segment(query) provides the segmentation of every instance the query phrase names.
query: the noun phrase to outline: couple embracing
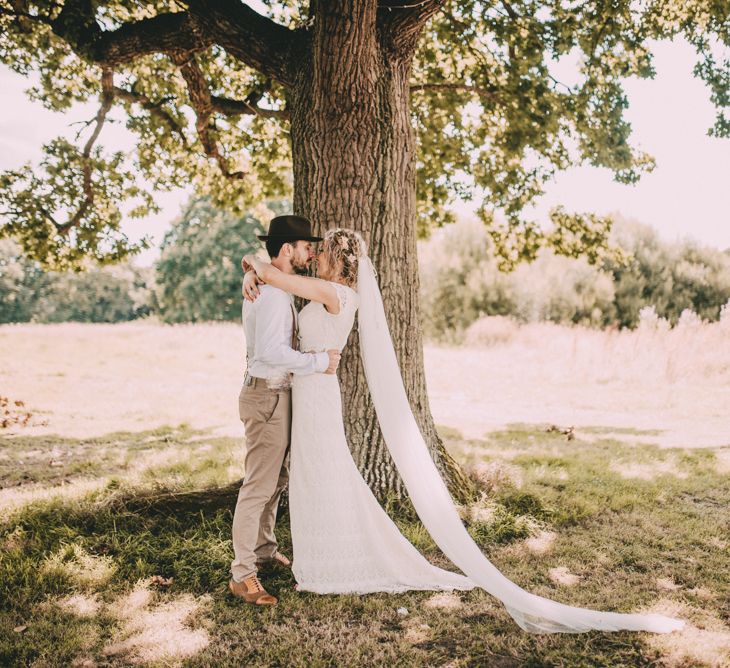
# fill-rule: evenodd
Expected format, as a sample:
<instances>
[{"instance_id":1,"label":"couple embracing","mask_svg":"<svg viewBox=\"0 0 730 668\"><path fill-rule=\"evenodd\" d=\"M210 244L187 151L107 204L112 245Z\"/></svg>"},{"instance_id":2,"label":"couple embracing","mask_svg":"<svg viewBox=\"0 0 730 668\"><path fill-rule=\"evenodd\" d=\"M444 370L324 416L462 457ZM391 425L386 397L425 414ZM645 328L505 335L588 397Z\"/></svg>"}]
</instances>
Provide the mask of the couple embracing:
<instances>
[{"instance_id":1,"label":"couple embracing","mask_svg":"<svg viewBox=\"0 0 730 668\"><path fill-rule=\"evenodd\" d=\"M360 594L414 590L468 590L479 586L500 600L522 629L535 633L634 630L666 632L682 628L682 621L656 615L603 612L568 606L527 592L501 574L471 539L430 455L408 403L385 315L377 278L361 235L343 227L326 231L324 238L313 236L308 219L291 215L272 218L268 234L258 237L266 243L270 264L250 255L245 257L243 318L247 349L247 371L239 399L240 416L246 430L245 476L234 512L231 592L250 604L275 605L278 600L265 590L256 572L266 562L293 568L298 590L324 594ZM359 310L358 326L363 366L383 437L421 521L441 550L464 574L434 567L409 543L377 501L357 469L346 441L339 384L335 371ZM278 500L288 481L294 564L278 552L274 529ZM294 295L309 301L299 314L295 311ZM317 279L304 275L316 256ZM315 256L313 244L323 242Z\"/></svg>"}]
</instances>

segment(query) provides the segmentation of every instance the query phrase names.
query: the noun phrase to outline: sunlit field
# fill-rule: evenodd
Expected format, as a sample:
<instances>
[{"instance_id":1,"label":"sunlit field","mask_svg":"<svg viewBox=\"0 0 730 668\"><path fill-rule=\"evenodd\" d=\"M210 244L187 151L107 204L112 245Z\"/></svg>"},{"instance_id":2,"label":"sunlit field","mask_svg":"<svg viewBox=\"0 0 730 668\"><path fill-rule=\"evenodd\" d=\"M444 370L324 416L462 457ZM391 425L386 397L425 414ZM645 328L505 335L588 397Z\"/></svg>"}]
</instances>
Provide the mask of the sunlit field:
<instances>
[{"instance_id":1,"label":"sunlit field","mask_svg":"<svg viewBox=\"0 0 730 668\"><path fill-rule=\"evenodd\" d=\"M119 325L24 325L0 327L0 397L5 397L0 432L0 666L452 666L730 666L730 336L725 324L686 323L671 331L647 323L635 332L601 332L546 325L518 326L500 319L477 322L462 348L426 346L426 363L432 407L446 445L479 485L481 498L461 511L470 533L501 570L528 590L568 603L624 612L653 611L684 617L687 629L665 637L631 633L533 636L521 632L498 603L484 592L323 597L295 592L291 573L267 570L262 579L281 600L275 610L250 608L227 595L231 512L242 471L243 435L235 409L244 364L242 329L234 324L165 327L150 323ZM389 508L407 537L435 563L450 567L408 507ZM284 553L292 553L285 507L277 529Z\"/></svg>"},{"instance_id":2,"label":"sunlit field","mask_svg":"<svg viewBox=\"0 0 730 668\"><path fill-rule=\"evenodd\" d=\"M433 410L439 423L452 425L474 436L481 436L484 431L513 423L555 423L565 426L600 426L643 431L642 441L671 447L730 446L730 311L720 323L702 323L689 314L674 330L648 313L638 329L605 331L540 323L520 327L504 318L486 318L472 325L466 336L468 348L427 349L426 356Z\"/></svg>"},{"instance_id":3,"label":"sunlit field","mask_svg":"<svg viewBox=\"0 0 730 668\"><path fill-rule=\"evenodd\" d=\"M425 357L431 406L437 423L454 428L468 437L482 437L486 433L515 423L642 430L642 441L670 447L730 446L730 322L703 324L690 321L670 331L650 323L634 331L601 331L539 323L521 327L498 317L478 321L467 334L467 347L426 346ZM228 435L243 435L237 416L237 398L244 367L244 342L241 327L235 324L165 326L134 323L113 325L13 325L0 327L0 395L25 402L34 416L24 434L55 433L79 437L183 423Z\"/></svg>"}]
</instances>

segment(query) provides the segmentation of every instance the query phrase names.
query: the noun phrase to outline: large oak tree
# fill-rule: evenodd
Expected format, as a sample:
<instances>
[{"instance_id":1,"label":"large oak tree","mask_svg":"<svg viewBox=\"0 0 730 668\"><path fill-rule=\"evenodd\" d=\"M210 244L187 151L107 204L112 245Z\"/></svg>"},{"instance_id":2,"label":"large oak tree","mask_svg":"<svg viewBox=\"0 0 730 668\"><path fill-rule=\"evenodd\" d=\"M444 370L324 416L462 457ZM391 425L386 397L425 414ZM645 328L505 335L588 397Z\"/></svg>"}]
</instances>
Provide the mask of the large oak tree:
<instances>
[{"instance_id":1,"label":"large oak tree","mask_svg":"<svg viewBox=\"0 0 730 668\"><path fill-rule=\"evenodd\" d=\"M628 77L652 77L652 40L684 36L698 51L696 75L706 81L718 113L712 134L729 136L729 0L609 0L536 2L532 0L264 0L253 7L240 0L157 0L147 3L119 0L0 0L0 59L21 74L40 74L29 95L50 109L64 111L76 102L99 98L98 114L83 127L76 142L61 137L47 144L42 162L4 173L1 178L2 234L16 237L27 253L51 266L74 266L88 256L107 263L136 250L120 229L123 208L140 217L154 208L153 191L185 185L238 213L267 198L293 195L294 211L311 217L318 232L339 225L361 230L369 242L409 397L435 458L458 497L465 492L464 480L439 443L427 403L418 308L417 236L453 219L447 205L456 198L484 197L481 213L506 264L532 256L546 243L567 254L600 254L609 225L606 220L554 211L552 229L545 231L520 214L557 170L583 163L610 168L620 182L633 183L653 160L631 146L622 81ZM383 446L365 387L355 340L344 358L342 376L349 435L356 461L378 495L400 488ZM138 140L134 155L103 150L99 136L104 123L121 117ZM557 65L563 57L578 63L578 81L561 81Z\"/></svg>"}]
</instances>

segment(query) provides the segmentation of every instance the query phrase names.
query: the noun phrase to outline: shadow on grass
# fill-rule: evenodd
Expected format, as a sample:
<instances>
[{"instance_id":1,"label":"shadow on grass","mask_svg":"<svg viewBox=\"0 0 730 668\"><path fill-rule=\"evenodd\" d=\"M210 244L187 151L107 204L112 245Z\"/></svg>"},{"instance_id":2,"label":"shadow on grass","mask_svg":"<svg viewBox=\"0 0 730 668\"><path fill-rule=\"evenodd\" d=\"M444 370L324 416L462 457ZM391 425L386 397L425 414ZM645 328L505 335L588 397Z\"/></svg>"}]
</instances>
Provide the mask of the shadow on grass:
<instances>
[{"instance_id":1,"label":"shadow on grass","mask_svg":"<svg viewBox=\"0 0 730 668\"><path fill-rule=\"evenodd\" d=\"M0 525L0 665L69 665L80 658L123 666L130 656L108 657L106 647L119 640L120 621L111 612L138 584L156 576L173 579L171 585L155 589L142 617L155 620L153 612L191 596L202 612L186 624L209 635L210 643L185 658L186 665L398 665L431 666L455 661L461 665L520 666L650 666L660 657L638 634L585 634L578 636L529 636L519 630L496 600L479 590L454 596L447 607L430 604L432 592L409 592L401 595L321 596L294 592L294 578L286 571L264 572L266 587L281 598L279 607L265 610L248 607L226 595L231 549L230 524L240 482L230 479L240 454L235 441L179 430L95 439L94 443L128 442L133 461L148 450L179 449L183 460L167 465L157 463L133 484L120 476L93 494L77 499L44 499L28 504ZM721 618L726 617L721 547L712 548L722 530L730 494L712 467L712 453L641 450L613 441L586 444L536 432L499 432L487 444L491 456L503 447L524 476L523 487L502 489L488 498L490 513L498 503L508 518L529 517L548 525L559 534L551 551L537 556L525 550L519 534L497 534L493 522L476 532L500 570L530 591L572 604L624 611L634 610L661 596L705 607ZM670 456L686 477L663 474L651 480L627 480L610 463L632 457L646 464ZM410 514L395 504L388 507L407 537L438 564L438 552ZM59 601L76 594L100 599L101 610L89 619L61 610ZM569 589L549 579L548 570L562 565L583 578L584 584ZM287 516L283 514L276 529L283 552L292 550ZM657 577L676 583L677 591L659 591ZM699 603L692 592L702 589L717 597ZM92 446L66 440L69 450ZM505 530L515 531L515 523L504 521ZM19 445L39 448L38 442L26 441Z\"/></svg>"},{"instance_id":2,"label":"shadow on grass","mask_svg":"<svg viewBox=\"0 0 730 668\"><path fill-rule=\"evenodd\" d=\"M152 456L166 451L191 452L202 445L200 439L206 438L205 432L194 431L184 424L175 428L166 427L138 432L117 432L98 437L77 439L50 435L0 435L0 490L32 484L55 484L66 483L80 477L123 473L143 467Z\"/></svg>"}]
</instances>

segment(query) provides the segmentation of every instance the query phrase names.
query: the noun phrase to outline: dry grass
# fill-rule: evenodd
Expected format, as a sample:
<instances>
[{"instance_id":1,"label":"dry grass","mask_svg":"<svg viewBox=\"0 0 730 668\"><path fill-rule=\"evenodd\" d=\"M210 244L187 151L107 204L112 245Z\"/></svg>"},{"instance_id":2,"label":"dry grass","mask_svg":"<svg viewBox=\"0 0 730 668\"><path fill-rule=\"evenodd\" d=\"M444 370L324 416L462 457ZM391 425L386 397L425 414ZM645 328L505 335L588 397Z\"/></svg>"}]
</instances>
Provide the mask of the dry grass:
<instances>
[{"instance_id":1,"label":"dry grass","mask_svg":"<svg viewBox=\"0 0 730 668\"><path fill-rule=\"evenodd\" d=\"M676 591L681 589L681 585L679 585L672 580L668 578L657 578L656 583L658 588L668 591Z\"/></svg>"},{"instance_id":2,"label":"dry grass","mask_svg":"<svg viewBox=\"0 0 730 668\"><path fill-rule=\"evenodd\" d=\"M670 459L666 461L656 461L647 463L631 462L629 463L617 462L612 463L611 468L625 478L633 478L645 480L650 480L660 475L671 475L681 479L687 477L687 473L681 470L675 460Z\"/></svg>"},{"instance_id":3,"label":"dry grass","mask_svg":"<svg viewBox=\"0 0 730 668\"><path fill-rule=\"evenodd\" d=\"M41 572L45 575L50 575L66 579L76 587L92 590L100 588L108 582L114 574L115 568L113 561L110 557L89 554L84 548L78 545L63 547L53 554L46 558L41 568Z\"/></svg>"},{"instance_id":4,"label":"dry grass","mask_svg":"<svg viewBox=\"0 0 730 668\"><path fill-rule=\"evenodd\" d=\"M462 607L462 602L460 597L456 593L440 592L430 597L423 605L427 608L444 609L451 610L455 610Z\"/></svg>"},{"instance_id":5,"label":"dry grass","mask_svg":"<svg viewBox=\"0 0 730 668\"><path fill-rule=\"evenodd\" d=\"M455 348L426 345L425 358L432 410L438 423L459 429L467 438L480 438L486 433L516 423L573 425L579 428L598 424L614 430L640 430L635 440L667 446L693 447L730 445L730 337L724 324L690 324L667 331L660 328L607 332L538 323L515 328L496 345ZM218 434L241 435L236 402L244 364L242 328L235 324L165 326L142 322L116 325L0 325L0 386L11 401L25 401L27 409L49 424L24 427L12 425L4 432L86 437L121 430L138 431L164 425L186 423L195 428L214 429Z\"/></svg>"},{"instance_id":6,"label":"dry grass","mask_svg":"<svg viewBox=\"0 0 730 668\"><path fill-rule=\"evenodd\" d=\"M0 325L0 383L10 400L24 400L28 409L48 420L49 425L26 428L21 433L57 433L80 438L111 433L122 430L141 431L168 424L186 423L195 428L220 428L223 432L240 435L237 411L237 398L244 367L244 342L241 328L231 324L166 326L142 323L111 325L91 325L68 323L57 325Z\"/></svg>"},{"instance_id":7,"label":"dry grass","mask_svg":"<svg viewBox=\"0 0 730 668\"><path fill-rule=\"evenodd\" d=\"M602 425L614 429L634 429L643 432L636 440L665 446L698 447L730 445L730 323L707 324L687 323L670 330L648 324L636 330L604 331L539 323L507 329L500 320L493 336L491 330L480 339L477 335L481 323L475 323L471 347L426 347L426 361L432 408L438 423L457 426L467 438L480 438L486 432L516 423L539 423L581 426Z\"/></svg>"},{"instance_id":8,"label":"dry grass","mask_svg":"<svg viewBox=\"0 0 730 668\"><path fill-rule=\"evenodd\" d=\"M70 612L76 616L85 618L89 617L93 617L99 613L101 605L96 594L90 595L77 593L66 597L58 601L58 605L64 610Z\"/></svg>"},{"instance_id":9,"label":"dry grass","mask_svg":"<svg viewBox=\"0 0 730 668\"><path fill-rule=\"evenodd\" d=\"M472 476L484 490L492 492L497 492L510 487L520 488L522 482L521 477L521 470L517 467L501 461L490 461L488 462L480 462L475 465L471 472Z\"/></svg>"},{"instance_id":10,"label":"dry grass","mask_svg":"<svg viewBox=\"0 0 730 668\"><path fill-rule=\"evenodd\" d=\"M551 531L542 531L536 535L525 540L525 546L532 554L542 555L548 553L551 549L557 537L557 534Z\"/></svg>"},{"instance_id":11,"label":"dry grass","mask_svg":"<svg viewBox=\"0 0 730 668\"><path fill-rule=\"evenodd\" d=\"M717 469L718 473L725 474L730 473L730 449L724 449L716 451L716 461Z\"/></svg>"},{"instance_id":12,"label":"dry grass","mask_svg":"<svg viewBox=\"0 0 730 668\"><path fill-rule=\"evenodd\" d=\"M548 573L550 580L560 585L573 586L581 581L581 576L571 573L567 567L563 566L560 566L549 569Z\"/></svg>"},{"instance_id":13,"label":"dry grass","mask_svg":"<svg viewBox=\"0 0 730 668\"><path fill-rule=\"evenodd\" d=\"M685 668L689 666L706 666L716 668L730 668L730 628L714 615L701 608L692 606L675 601L661 601L651 608L650 612L679 617L690 621L681 632L660 636L653 636L648 639L649 645L661 653L661 665L667 668Z\"/></svg>"},{"instance_id":14,"label":"dry grass","mask_svg":"<svg viewBox=\"0 0 730 668\"><path fill-rule=\"evenodd\" d=\"M162 602L154 603L154 596L146 582L139 582L131 592L109 606L112 613L121 623L118 633L103 649L104 655L120 657L125 663L142 664L163 661L168 664L179 664L182 659L196 655L210 644L210 634L195 621L210 604L210 596L196 597L186 594Z\"/></svg>"},{"instance_id":15,"label":"dry grass","mask_svg":"<svg viewBox=\"0 0 730 668\"><path fill-rule=\"evenodd\" d=\"M37 666L158 665L416 666L663 665L670 667L730 665L727 553L730 388L721 340L701 339L707 347L683 351L696 367L661 364L679 355L675 333L604 333L557 327L523 327L490 347L426 348L427 373L434 411L448 446L490 493L461 511L471 534L505 574L531 591L569 603L629 612L654 607L690 620L685 632L658 639L641 633L535 637L519 632L502 607L484 592L327 597L298 594L290 573L265 574L266 585L282 600L275 610L252 610L226 596L233 491L218 487L240 477L242 439L236 408L244 341L236 325L167 327L138 323L118 326L0 326L0 395L26 402L28 410L50 424L2 429L0 454L0 664ZM447 565L422 527L408 513L395 517L405 535L436 564ZM576 424L573 441L539 427L506 423ZM291 549L286 518L277 528L285 553ZM647 441L696 449L657 449Z\"/></svg>"}]
</instances>

